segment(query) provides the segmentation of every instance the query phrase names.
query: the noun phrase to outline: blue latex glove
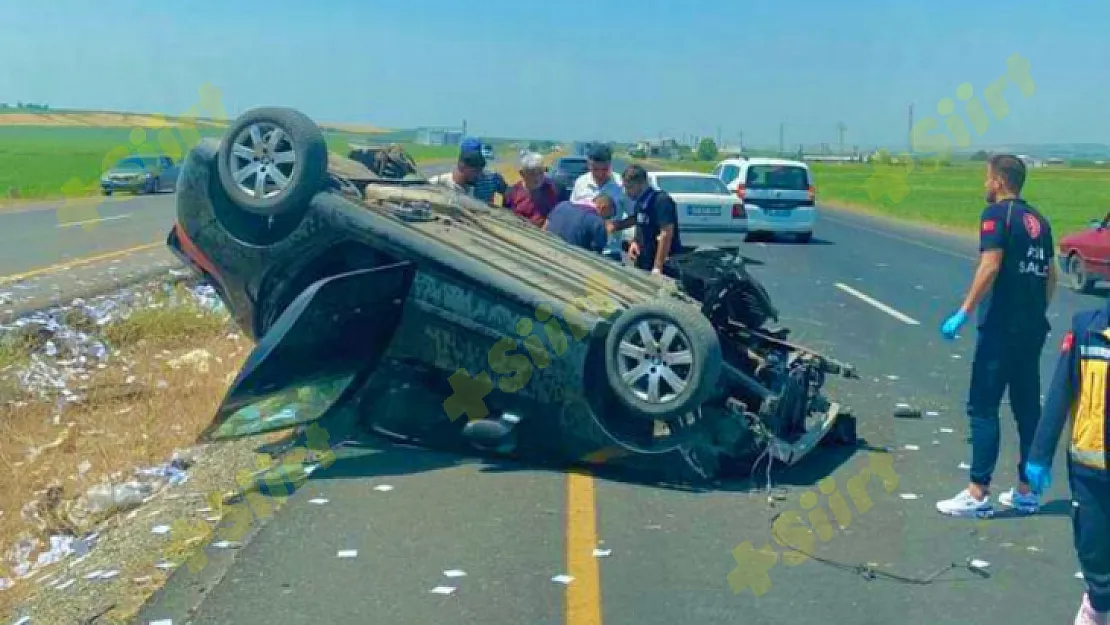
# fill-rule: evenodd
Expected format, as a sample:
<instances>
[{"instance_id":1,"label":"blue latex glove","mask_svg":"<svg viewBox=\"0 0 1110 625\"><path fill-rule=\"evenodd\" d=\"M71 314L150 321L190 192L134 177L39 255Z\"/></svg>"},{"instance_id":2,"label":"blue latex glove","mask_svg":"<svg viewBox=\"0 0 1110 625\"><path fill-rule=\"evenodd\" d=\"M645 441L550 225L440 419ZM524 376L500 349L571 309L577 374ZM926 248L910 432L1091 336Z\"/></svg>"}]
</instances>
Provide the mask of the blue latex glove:
<instances>
[{"instance_id":1,"label":"blue latex glove","mask_svg":"<svg viewBox=\"0 0 1110 625\"><path fill-rule=\"evenodd\" d=\"M944 323L941 328L942 335L947 339L951 340L955 338L958 331L967 322L967 314L964 310L959 310L948 318Z\"/></svg>"},{"instance_id":2,"label":"blue latex glove","mask_svg":"<svg viewBox=\"0 0 1110 625\"><path fill-rule=\"evenodd\" d=\"M1050 486L1052 482L1051 468L1046 466L1030 462L1026 462L1025 473L1032 491L1039 494L1044 493Z\"/></svg>"}]
</instances>

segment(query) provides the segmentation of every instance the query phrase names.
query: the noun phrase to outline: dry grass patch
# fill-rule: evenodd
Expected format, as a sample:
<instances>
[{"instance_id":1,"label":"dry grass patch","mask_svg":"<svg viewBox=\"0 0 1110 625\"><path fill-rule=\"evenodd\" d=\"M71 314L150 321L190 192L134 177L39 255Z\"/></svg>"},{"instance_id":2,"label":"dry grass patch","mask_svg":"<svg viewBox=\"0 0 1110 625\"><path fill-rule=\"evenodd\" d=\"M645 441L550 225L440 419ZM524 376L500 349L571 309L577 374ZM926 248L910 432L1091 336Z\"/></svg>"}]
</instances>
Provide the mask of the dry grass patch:
<instances>
[{"instance_id":1,"label":"dry grass patch","mask_svg":"<svg viewBox=\"0 0 1110 625\"><path fill-rule=\"evenodd\" d=\"M53 534L81 535L106 519L87 513L82 500L88 488L104 482L121 483L133 478L134 469L165 463L176 450L190 447L211 418L228 385L253 345L231 333L228 317L189 304L137 310L127 319L99 328L114 353L104 369L92 369L83 384L84 401L67 404L59 411L54 401L44 401L25 394L9 381L6 391L20 396L0 408L0 556L0 577L16 578L8 555L15 544L37 544L36 552L41 552ZM30 350L40 345L33 333L15 334L0 350L0 366L17 367L28 359ZM21 579L15 587L0 593L0 614L5 613L36 586ZM83 320L73 320L79 328Z\"/></svg>"}]
</instances>

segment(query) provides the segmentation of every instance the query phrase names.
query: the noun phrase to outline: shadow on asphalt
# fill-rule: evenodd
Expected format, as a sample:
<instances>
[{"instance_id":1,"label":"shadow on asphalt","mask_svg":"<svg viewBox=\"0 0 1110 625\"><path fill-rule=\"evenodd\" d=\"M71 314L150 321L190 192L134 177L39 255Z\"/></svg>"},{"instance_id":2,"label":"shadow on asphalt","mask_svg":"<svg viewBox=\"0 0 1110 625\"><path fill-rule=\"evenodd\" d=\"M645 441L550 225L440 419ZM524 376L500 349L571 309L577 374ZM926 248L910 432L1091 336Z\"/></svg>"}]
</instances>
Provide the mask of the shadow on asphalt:
<instances>
[{"instance_id":1,"label":"shadow on asphalt","mask_svg":"<svg viewBox=\"0 0 1110 625\"><path fill-rule=\"evenodd\" d=\"M456 449L436 449L398 443L371 435L365 435L340 447L335 462L312 473L312 480L352 479L409 475L463 466L478 466L480 473L510 473L521 472L563 474L586 470L598 480L634 486L690 493L747 492L767 487L767 462L763 462L745 477L734 476L708 484L691 484L684 480L672 479L680 464L676 454L667 454L667 458L648 462L604 465L569 465L565 463L487 455L461 447ZM863 440L856 446L822 446L790 468L777 463L772 467L771 482L774 487L811 487L851 460L858 452L869 449Z\"/></svg>"},{"instance_id":2,"label":"shadow on asphalt","mask_svg":"<svg viewBox=\"0 0 1110 625\"><path fill-rule=\"evenodd\" d=\"M761 243L796 246L802 247L807 246L832 246L836 245L834 242L816 237L812 238L809 242L801 242L788 237L776 236L754 236L746 241L748 244Z\"/></svg>"}]
</instances>

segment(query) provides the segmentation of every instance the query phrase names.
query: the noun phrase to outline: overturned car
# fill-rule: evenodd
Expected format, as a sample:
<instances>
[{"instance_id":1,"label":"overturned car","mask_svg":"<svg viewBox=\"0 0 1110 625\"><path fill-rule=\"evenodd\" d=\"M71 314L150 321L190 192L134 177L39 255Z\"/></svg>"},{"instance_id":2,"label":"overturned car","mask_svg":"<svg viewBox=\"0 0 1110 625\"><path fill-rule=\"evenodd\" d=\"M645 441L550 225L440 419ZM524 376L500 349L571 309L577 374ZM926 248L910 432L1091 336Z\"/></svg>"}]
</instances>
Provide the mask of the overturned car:
<instances>
[{"instance_id":1,"label":"overturned car","mask_svg":"<svg viewBox=\"0 0 1110 625\"><path fill-rule=\"evenodd\" d=\"M854 422L822 394L827 375L853 376L852 368L790 342L764 289L747 273L742 256L704 249L673 259L669 270L679 279L656 277L571 246L519 218L413 176L384 178L355 160L329 154L319 128L300 112L279 107L250 110L234 122L221 142L201 142L186 158L179 185L176 222L167 238L170 249L215 287L241 329L258 342L201 439L220 440L320 422L334 445L357 427L397 440L434 447L470 446L537 462L626 464L683 480L717 478L766 454L784 463L794 463L822 442L854 438Z\"/></svg>"}]
</instances>

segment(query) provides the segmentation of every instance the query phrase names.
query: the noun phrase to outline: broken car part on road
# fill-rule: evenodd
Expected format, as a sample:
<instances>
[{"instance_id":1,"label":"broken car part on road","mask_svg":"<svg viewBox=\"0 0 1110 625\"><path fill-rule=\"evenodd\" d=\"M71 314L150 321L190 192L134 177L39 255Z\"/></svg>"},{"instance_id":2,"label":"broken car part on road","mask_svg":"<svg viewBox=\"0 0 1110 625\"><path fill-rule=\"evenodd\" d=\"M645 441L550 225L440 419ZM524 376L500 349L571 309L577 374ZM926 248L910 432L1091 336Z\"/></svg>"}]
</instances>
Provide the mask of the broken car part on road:
<instances>
[{"instance_id":1,"label":"broken car part on road","mask_svg":"<svg viewBox=\"0 0 1110 625\"><path fill-rule=\"evenodd\" d=\"M467 421L492 420L507 438L496 450L532 459L574 462L599 449L618 448L598 461L642 465L681 480L712 478L742 467L765 451L784 463L794 463L850 419L821 393L827 375L853 376L851 368L790 343L767 293L746 270L744 258L717 249L700 250L671 260L677 280L661 279L571 246L512 215L413 176L386 178L355 161L329 154L320 129L306 116L285 107L250 110L232 124L222 142L202 141L185 159L169 247L215 287L237 324L258 343L201 438L227 439L320 422L336 441L358 425L422 446L450 447L464 443ZM257 407L284 405L278 415Z\"/></svg>"}]
</instances>

